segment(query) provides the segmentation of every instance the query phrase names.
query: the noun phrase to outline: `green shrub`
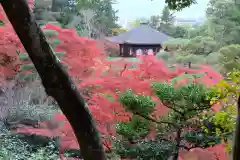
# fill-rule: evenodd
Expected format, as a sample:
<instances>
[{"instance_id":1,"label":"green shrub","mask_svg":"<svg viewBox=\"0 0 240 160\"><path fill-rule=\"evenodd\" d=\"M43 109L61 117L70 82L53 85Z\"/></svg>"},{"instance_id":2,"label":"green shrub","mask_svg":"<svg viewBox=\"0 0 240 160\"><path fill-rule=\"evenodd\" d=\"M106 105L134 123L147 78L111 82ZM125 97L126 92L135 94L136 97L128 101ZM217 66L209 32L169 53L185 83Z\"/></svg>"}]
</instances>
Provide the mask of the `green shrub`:
<instances>
[{"instance_id":1,"label":"green shrub","mask_svg":"<svg viewBox=\"0 0 240 160\"><path fill-rule=\"evenodd\" d=\"M181 63L186 63L191 62L193 64L201 64L205 62L205 57L204 55L200 55L186 54L180 54L182 53L176 55L176 62Z\"/></svg>"},{"instance_id":2,"label":"green shrub","mask_svg":"<svg viewBox=\"0 0 240 160\"><path fill-rule=\"evenodd\" d=\"M195 132L196 131L201 130L200 123L198 119L199 115L203 111L208 111L211 107L210 102L207 98L211 98L213 94L212 91L200 84L191 83L174 87L175 82L179 80L173 79L172 83L160 83L158 82L152 83L152 88L156 95L166 108L169 108L168 114L155 118L151 116L158 102L152 99L153 97L140 94L136 94L129 90L121 94L119 100L127 112L131 112L133 115L129 122L123 122L117 125L117 132L122 138L114 143L115 151L123 158L140 159L151 159L166 160L171 156L178 156L178 152L189 145L190 144L199 147L209 146L208 142L214 144L218 143L216 137L204 137L204 140L201 139L201 132ZM157 133L151 140L147 135L151 132L151 127L155 127ZM191 128L194 130L194 133L189 134L182 138L181 135L183 135L187 132L183 129ZM200 77L202 75L185 75L187 76L178 78L188 78L189 80ZM179 145L184 143L186 141L188 145L179 147ZM174 132L177 133L173 138L169 139L169 136L173 135Z\"/></svg>"},{"instance_id":3,"label":"green shrub","mask_svg":"<svg viewBox=\"0 0 240 160\"><path fill-rule=\"evenodd\" d=\"M138 160L149 159L149 160L153 159L162 160L167 160L171 155L174 150L174 143L170 143L167 141L163 141L159 140L161 141L146 141L140 142L134 145L127 145L122 141L116 141L114 144L114 148L116 149L116 153L122 157L120 158L126 158L126 157Z\"/></svg>"},{"instance_id":4,"label":"green shrub","mask_svg":"<svg viewBox=\"0 0 240 160\"><path fill-rule=\"evenodd\" d=\"M222 67L221 68L221 72L224 74L226 74L231 71L235 68L235 69L239 69L240 63L240 45L236 44L231 44L233 45L229 45L222 48L218 51L220 55L219 58L220 63Z\"/></svg>"},{"instance_id":5,"label":"green shrub","mask_svg":"<svg viewBox=\"0 0 240 160\"><path fill-rule=\"evenodd\" d=\"M217 52L212 52L214 53L210 53L207 57L206 55L205 61L206 63L211 65L215 65L221 62L219 62L219 58L220 54Z\"/></svg>"},{"instance_id":6,"label":"green shrub","mask_svg":"<svg viewBox=\"0 0 240 160\"><path fill-rule=\"evenodd\" d=\"M43 145L40 145L39 143L43 142L41 141L37 141L39 142L38 145L29 143L24 139L23 139L22 135L16 134L14 134L7 130L8 129L4 126L3 122L0 122L0 144L1 142L0 149L0 159L3 160L60 160L56 141L49 140L48 142Z\"/></svg>"},{"instance_id":7,"label":"green shrub","mask_svg":"<svg viewBox=\"0 0 240 160\"><path fill-rule=\"evenodd\" d=\"M166 40L163 44L163 48L167 48L166 47L171 51L177 50L182 48L183 47L187 44L188 44L189 40L190 39L176 38L175 39L171 39L167 41Z\"/></svg>"},{"instance_id":8,"label":"green shrub","mask_svg":"<svg viewBox=\"0 0 240 160\"><path fill-rule=\"evenodd\" d=\"M218 45L217 41L216 41L211 37L207 37L200 36L196 37L192 39L185 45L184 46L181 50L191 54L202 55L207 55L218 50L219 49L219 45Z\"/></svg>"},{"instance_id":9,"label":"green shrub","mask_svg":"<svg viewBox=\"0 0 240 160\"><path fill-rule=\"evenodd\" d=\"M163 59L164 61L168 61L170 57L170 56L169 52L163 51L161 51L156 54L156 55L158 59Z\"/></svg>"}]
</instances>

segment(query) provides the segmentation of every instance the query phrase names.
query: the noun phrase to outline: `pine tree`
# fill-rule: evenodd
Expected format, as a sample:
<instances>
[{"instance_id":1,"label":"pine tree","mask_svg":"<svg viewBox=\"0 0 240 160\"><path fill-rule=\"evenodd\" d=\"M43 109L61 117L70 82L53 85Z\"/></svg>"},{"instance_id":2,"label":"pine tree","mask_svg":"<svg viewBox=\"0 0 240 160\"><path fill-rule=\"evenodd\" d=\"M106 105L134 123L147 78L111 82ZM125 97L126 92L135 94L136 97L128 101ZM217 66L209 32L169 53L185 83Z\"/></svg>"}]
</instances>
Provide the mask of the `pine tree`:
<instances>
[{"instance_id":1,"label":"pine tree","mask_svg":"<svg viewBox=\"0 0 240 160\"><path fill-rule=\"evenodd\" d=\"M29 56L25 53L19 53L19 58L22 63L19 69L19 72L17 76L17 79L25 81L32 81L38 78L38 75L36 70L32 62L31 61ZM57 31L45 29L43 31L45 36L46 36L48 42L54 51L55 50L56 50L57 45L61 44L60 43L60 40L58 39L58 35ZM66 53L62 52L55 52L56 57L58 57L60 59ZM66 67L65 64L64 67Z\"/></svg>"},{"instance_id":2,"label":"pine tree","mask_svg":"<svg viewBox=\"0 0 240 160\"><path fill-rule=\"evenodd\" d=\"M213 97L213 93L202 85L193 83L176 87L171 84L163 83L153 83L152 87L156 95L169 110L168 114L165 116L154 118L152 117L157 102L153 100L153 97L141 95L137 95L130 90L124 93L120 98L120 103L125 106L126 111L131 112L133 115L129 122L121 123L117 124L117 131L123 138L123 140L116 142L115 146L117 150L117 153L124 157L139 159L153 159L165 160L171 157L175 160L177 160L179 156L179 152L182 150L188 150L192 148L199 147L204 148L210 146L207 144L216 144L220 143L219 138L212 136L206 137L201 129L201 123L199 120L201 113L210 109L211 107L209 97ZM148 135L154 128L156 128L156 133L151 140L146 140Z\"/></svg>"}]
</instances>

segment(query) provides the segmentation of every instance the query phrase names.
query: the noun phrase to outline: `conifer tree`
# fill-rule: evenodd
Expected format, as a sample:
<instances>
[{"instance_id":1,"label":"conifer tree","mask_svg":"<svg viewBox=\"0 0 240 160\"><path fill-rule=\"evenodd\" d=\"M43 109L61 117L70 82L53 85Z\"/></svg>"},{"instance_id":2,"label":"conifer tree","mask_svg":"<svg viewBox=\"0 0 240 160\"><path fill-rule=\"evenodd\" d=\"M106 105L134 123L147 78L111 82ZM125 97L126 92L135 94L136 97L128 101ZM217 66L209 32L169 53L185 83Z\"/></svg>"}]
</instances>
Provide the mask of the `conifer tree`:
<instances>
[{"instance_id":1,"label":"conifer tree","mask_svg":"<svg viewBox=\"0 0 240 160\"><path fill-rule=\"evenodd\" d=\"M205 148L210 146L207 144L216 144L220 143L219 138L212 136L205 136L201 128L200 116L203 111L207 111L211 109L210 100L215 93L201 85L193 83L176 87L172 84L164 83L153 83L152 87L156 95L161 101L169 110L168 114L164 116L153 118L153 113L158 102L154 101L153 97L136 94L129 90L121 95L120 100L121 104L125 107L125 110L132 113L132 116L129 122L119 123L116 127L118 134L122 135L122 140L115 143L117 153L124 157L138 159L152 159L167 160L170 156L174 160L178 159L180 150L189 150L192 148L198 147ZM156 128L156 134L153 139L146 140L148 133L154 128Z\"/></svg>"}]
</instances>

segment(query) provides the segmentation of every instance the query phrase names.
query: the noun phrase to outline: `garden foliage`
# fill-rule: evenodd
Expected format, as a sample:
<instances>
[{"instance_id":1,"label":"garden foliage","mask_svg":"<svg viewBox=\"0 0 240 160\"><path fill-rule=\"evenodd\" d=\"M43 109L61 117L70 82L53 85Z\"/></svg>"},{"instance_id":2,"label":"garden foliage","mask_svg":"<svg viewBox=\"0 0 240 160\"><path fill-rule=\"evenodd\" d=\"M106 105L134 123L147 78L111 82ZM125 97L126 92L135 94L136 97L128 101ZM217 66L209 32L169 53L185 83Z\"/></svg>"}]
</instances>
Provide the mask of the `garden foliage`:
<instances>
[{"instance_id":1,"label":"garden foliage","mask_svg":"<svg viewBox=\"0 0 240 160\"><path fill-rule=\"evenodd\" d=\"M170 156L184 157L185 151L196 152L195 154L205 155L207 154L216 156L220 159L224 160L225 153L222 148L221 141L226 139L224 134L233 131L234 119L229 119L224 110L218 111L215 115L216 108L212 105L224 97L226 93L234 92L233 97L239 94L235 88L224 81L219 81L224 78L208 65L195 65L191 68L182 67L181 65L177 65L169 69L168 65L161 59L159 60L153 56L137 57L135 63L121 59L114 61L107 58L101 51L97 45L97 41L79 37L76 31L72 29L64 29L53 24L48 24L41 27L56 54L71 76L82 90L81 91L85 98L89 108L93 116L97 123L98 130L100 131L106 152L115 152L123 158L141 158L150 159L154 157L165 160ZM22 46L16 35L7 21L1 13L0 15L4 25L0 27L0 56L1 60L0 69L0 77L5 83L10 78L25 77L31 77L38 78L33 66L26 55ZM51 120L38 120L38 126L24 126L15 128L14 133L43 136L51 139L58 138L60 155L63 157L66 150L72 149L79 150L79 146L71 127L65 116L56 108ZM197 37L191 41L185 40L186 44L175 47L178 50L186 49L187 54L207 55L211 52L215 52L217 47L215 41L207 36L206 40L211 40L211 44L206 44L204 40L201 41L200 37ZM234 72L229 75L231 78L230 82L239 83L235 80L239 77L238 72ZM202 122L206 119L214 124L216 127L212 130ZM223 90L211 90L209 87L216 84L221 85ZM4 156L8 155L8 151L0 149L0 153L4 152ZM205 48L201 48L195 43L207 45ZM40 150L39 155L45 154L45 150ZM236 49L238 46L230 46L230 49ZM226 108L230 112L232 108L228 105ZM203 114L205 110L213 115ZM219 126L224 129L219 131ZM37 155L27 155L32 157ZM23 145L22 141L18 144ZM190 148L199 148L194 150ZM217 152L221 149L221 153ZM223 49L218 52L223 52ZM230 126L226 125L229 122Z\"/></svg>"}]
</instances>

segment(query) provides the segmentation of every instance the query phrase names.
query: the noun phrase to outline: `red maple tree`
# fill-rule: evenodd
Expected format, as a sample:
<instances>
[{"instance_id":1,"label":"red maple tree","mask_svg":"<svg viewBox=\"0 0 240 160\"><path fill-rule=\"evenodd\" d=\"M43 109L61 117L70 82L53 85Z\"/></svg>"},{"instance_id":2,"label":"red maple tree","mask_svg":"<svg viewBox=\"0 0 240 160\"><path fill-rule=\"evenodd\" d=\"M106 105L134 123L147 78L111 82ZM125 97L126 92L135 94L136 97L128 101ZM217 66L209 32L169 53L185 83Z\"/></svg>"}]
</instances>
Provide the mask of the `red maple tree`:
<instances>
[{"instance_id":1,"label":"red maple tree","mask_svg":"<svg viewBox=\"0 0 240 160\"><path fill-rule=\"evenodd\" d=\"M226 151L225 146L223 144L219 144L205 149L200 148L196 148L189 151L183 152L180 153L179 160L228 160L230 158L227 152Z\"/></svg>"},{"instance_id":2,"label":"red maple tree","mask_svg":"<svg viewBox=\"0 0 240 160\"><path fill-rule=\"evenodd\" d=\"M23 50L23 47L19 39L15 33L15 32L7 18L7 17L1 5L0 6L0 21L5 25L1 26L0 27L0 80L1 82L7 78L15 75L18 69L18 66L20 62L18 59L18 55L17 54L18 50ZM28 3L30 8L33 8L34 6L34 0L27 0Z\"/></svg>"},{"instance_id":3,"label":"red maple tree","mask_svg":"<svg viewBox=\"0 0 240 160\"><path fill-rule=\"evenodd\" d=\"M97 42L93 40L89 40L88 38L78 36L77 32L73 29L63 29L60 27L53 24L48 24L42 27L42 29L45 29L54 30L58 32L58 39L59 39L61 43L57 46L56 51L59 52L64 52L66 53L62 59L61 60L68 65L68 71L69 73L72 77L85 78L92 74L94 65L95 67L98 62L99 57L100 59L100 55L101 51L100 50L97 46L96 48Z\"/></svg>"},{"instance_id":4,"label":"red maple tree","mask_svg":"<svg viewBox=\"0 0 240 160\"><path fill-rule=\"evenodd\" d=\"M119 61L109 61L102 59L94 69L91 76L87 78L81 83L79 85L80 88L88 86L92 86L90 100L88 101L90 110L94 118L97 122L97 126L103 137L103 141L105 142L106 150L111 144L111 137L117 137L114 125L120 121L127 121L131 118L131 113L125 111L123 107L118 101L118 95L116 91L124 91L130 88L140 94L153 96L154 100L158 99L154 95L151 89L151 82L156 81L168 81L177 76L184 74L185 72L192 73L202 73L207 75L197 81L202 79L204 83L214 84L218 80L222 78L219 74L214 73L210 68L203 67L199 67L199 69L187 69L189 68L176 67L175 71L171 72L168 70L163 61L157 61L154 56L140 57L141 62L135 64L129 62ZM17 131L20 132L31 132L38 134L49 136L59 136L61 140L61 149L62 151L68 148L78 148L75 137L71 129L70 125L66 120L64 116L60 117L58 123L64 122L65 125L56 127L55 129L37 129L22 128ZM168 112L168 109L159 102L155 109L152 117L164 115ZM211 78L212 74L216 74L215 78ZM134 64L135 68L133 68Z\"/></svg>"},{"instance_id":5,"label":"red maple tree","mask_svg":"<svg viewBox=\"0 0 240 160\"><path fill-rule=\"evenodd\" d=\"M200 82L210 86L223 77L207 66L201 66L197 69L191 69L177 66L174 71L170 71L163 61L156 60L154 56L149 56L139 57L140 62L137 63L127 62L123 59L116 61L107 61L105 56L100 53L102 53L101 49L97 47L97 42L89 39L78 36L75 30L71 29L63 29L52 24L48 24L42 28L56 30L59 34L59 39L62 43L57 47L56 51L63 51L66 53L62 59L68 66L68 72L73 77L79 78L83 81L79 85L80 88L88 88L91 93L88 98L89 107L92 114L97 123L98 128L103 136L103 141L107 150L111 144L112 137L116 137L115 129L114 125L119 121L128 121L131 116L131 113L125 111L118 101L118 93L130 88L137 93L151 96L156 100L150 86L151 82L156 81L169 81L173 78L187 73L192 74L204 73L203 77L197 79L196 82ZM1 63L4 58L4 65L0 64L0 72L3 78L15 74L15 67L19 64L16 51L19 49L23 49L21 43L8 22L4 13L1 11L0 20L6 22L4 26L0 27L0 48L2 52L0 53ZM20 128L16 131L21 132L39 134L52 137L60 137L61 146L60 149L62 152L66 149L75 149L79 148L75 136L69 123L63 114L56 114L51 122L40 122L40 129L30 128ZM156 116L165 115L169 110L159 102L152 116ZM187 79L183 79L182 81L178 81L178 83L187 83ZM6 57L12 57L12 61L7 62ZM33 7L33 3L31 3L31 7Z\"/></svg>"}]
</instances>

